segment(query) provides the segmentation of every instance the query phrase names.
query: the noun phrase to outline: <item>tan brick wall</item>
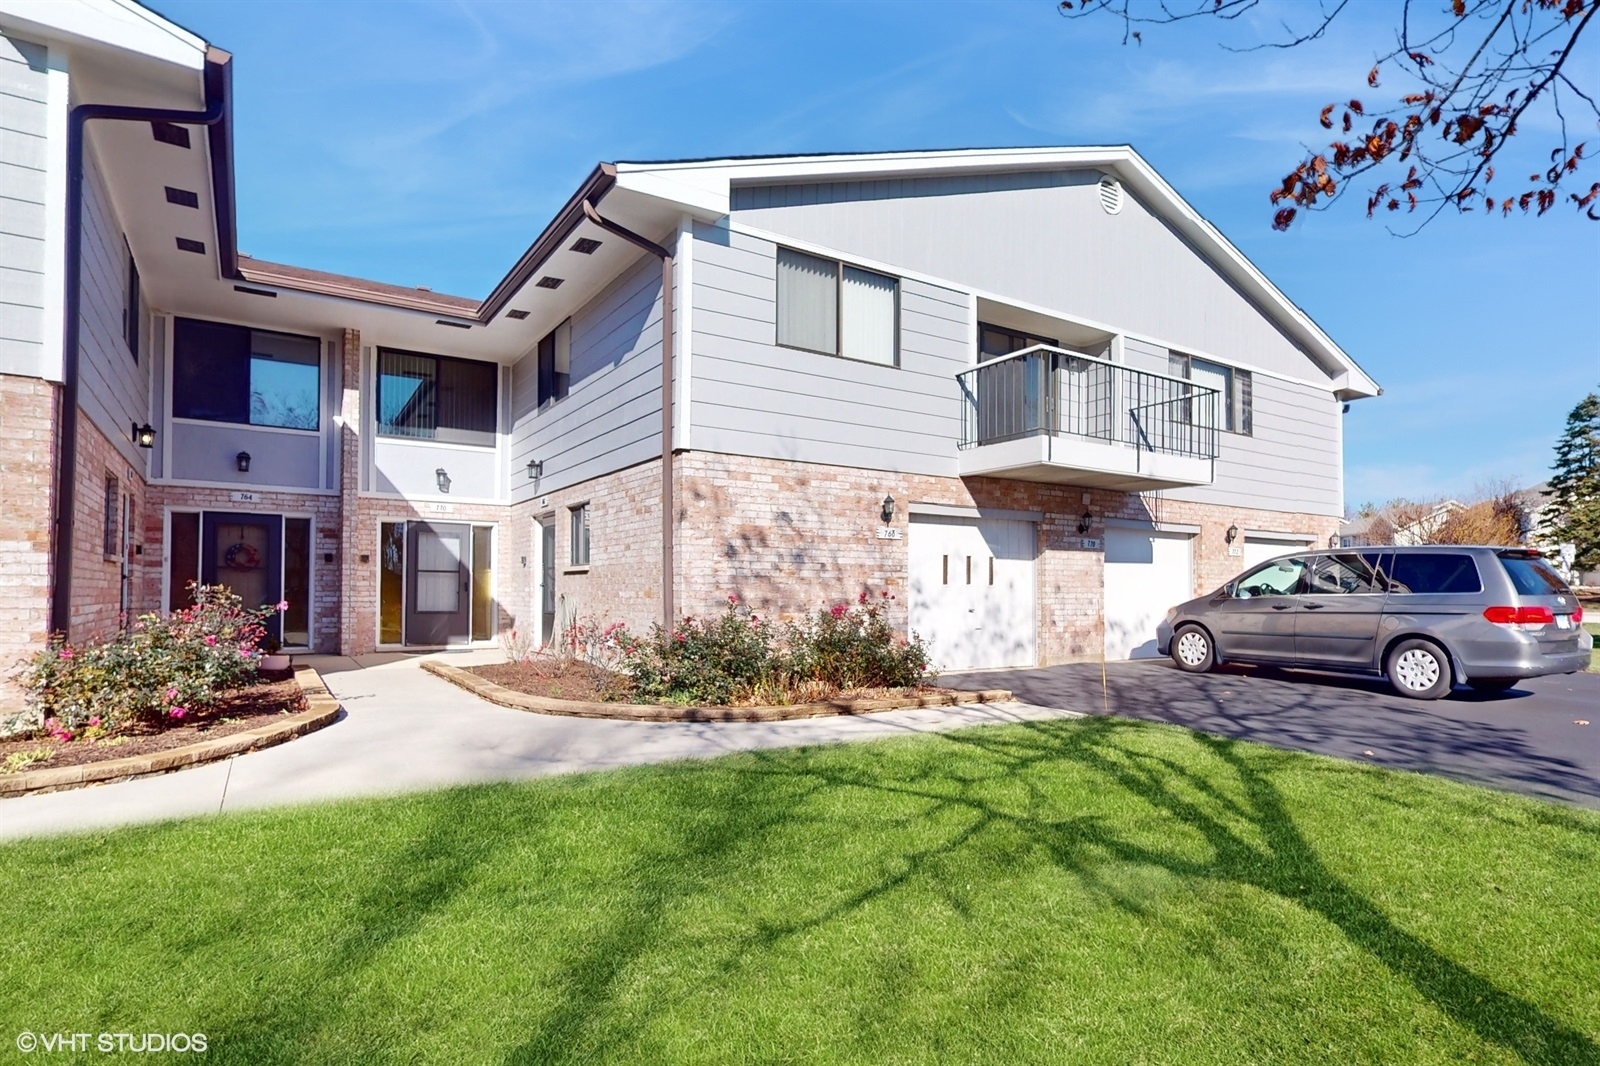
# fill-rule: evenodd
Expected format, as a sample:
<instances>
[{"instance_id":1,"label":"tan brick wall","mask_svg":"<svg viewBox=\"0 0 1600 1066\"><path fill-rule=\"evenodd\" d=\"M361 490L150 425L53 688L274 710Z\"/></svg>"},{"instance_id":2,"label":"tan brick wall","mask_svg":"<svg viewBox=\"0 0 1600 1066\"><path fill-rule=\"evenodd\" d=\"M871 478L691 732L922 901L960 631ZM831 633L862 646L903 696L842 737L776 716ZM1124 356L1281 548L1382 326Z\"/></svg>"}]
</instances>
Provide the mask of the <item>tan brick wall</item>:
<instances>
[{"instance_id":1,"label":"tan brick wall","mask_svg":"<svg viewBox=\"0 0 1600 1066\"><path fill-rule=\"evenodd\" d=\"M58 386L37 378L0 375L0 708L20 701L21 694L6 678L19 658L46 643L51 593L51 531L54 482L54 453L58 421Z\"/></svg>"},{"instance_id":2,"label":"tan brick wall","mask_svg":"<svg viewBox=\"0 0 1600 1066\"><path fill-rule=\"evenodd\" d=\"M1227 526L1308 534L1322 544L1338 525L1333 517L1179 502L1159 497L996 479L961 479L899 474L704 453L678 456L678 603L682 614L720 611L731 592L766 614L792 614L888 589L894 596L892 618L899 629L907 625L904 589L908 565L907 540L878 540L880 502L887 493L898 501L893 524L905 533L910 502L1043 513L1036 566L1039 656L1043 663L1098 656L1103 642L1103 549L1085 549L1076 525L1086 508L1094 518L1087 537L1104 541L1106 517L1200 526L1194 549L1197 593L1217 586L1238 571L1240 558L1227 555Z\"/></svg>"},{"instance_id":3,"label":"tan brick wall","mask_svg":"<svg viewBox=\"0 0 1600 1066\"><path fill-rule=\"evenodd\" d=\"M522 601L531 624L535 584L534 521L542 516L554 523L556 532L557 626L575 618L623 622L640 633L661 619L661 531L660 460L654 460L515 505L515 524L522 554L528 554L529 567L523 569ZM590 508L590 563L586 568L571 566L571 507L587 502Z\"/></svg>"},{"instance_id":4,"label":"tan brick wall","mask_svg":"<svg viewBox=\"0 0 1600 1066\"><path fill-rule=\"evenodd\" d=\"M119 451L80 410L78 420L75 513L69 635L73 642L104 640L116 634L121 625L122 563L119 532L113 554L106 553L107 476L118 479L119 498L132 495L134 544L140 543L137 533L148 509L146 485L142 473L129 466ZM143 555L130 557L130 609L137 611L136 597ZM121 531L122 515L114 515L117 527Z\"/></svg>"}]
</instances>

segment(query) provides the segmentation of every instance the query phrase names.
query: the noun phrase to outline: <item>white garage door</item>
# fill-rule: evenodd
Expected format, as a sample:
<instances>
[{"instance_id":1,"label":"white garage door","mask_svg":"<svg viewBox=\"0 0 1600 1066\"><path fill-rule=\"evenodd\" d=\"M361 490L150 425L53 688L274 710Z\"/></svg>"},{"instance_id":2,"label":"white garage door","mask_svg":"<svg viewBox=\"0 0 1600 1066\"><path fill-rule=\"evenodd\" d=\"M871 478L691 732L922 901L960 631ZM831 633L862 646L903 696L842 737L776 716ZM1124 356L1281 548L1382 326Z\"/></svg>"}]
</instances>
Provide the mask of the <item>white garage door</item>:
<instances>
[{"instance_id":1,"label":"white garage door","mask_svg":"<svg viewBox=\"0 0 1600 1066\"><path fill-rule=\"evenodd\" d=\"M934 666L943 671L1036 664L1034 590L1035 526L1033 522L996 519L969 519L912 515L909 532L909 627L929 644Z\"/></svg>"},{"instance_id":2,"label":"white garage door","mask_svg":"<svg viewBox=\"0 0 1600 1066\"><path fill-rule=\"evenodd\" d=\"M1122 528L1107 528L1105 543L1105 587L1104 591L1105 653L1107 659L1147 658L1156 656L1156 628L1170 607L1193 598L1192 535Z\"/></svg>"},{"instance_id":3,"label":"white garage door","mask_svg":"<svg viewBox=\"0 0 1600 1066\"><path fill-rule=\"evenodd\" d=\"M1302 539L1294 539L1248 535L1244 537L1242 554L1238 569L1241 574L1261 563L1278 556L1307 550L1312 544Z\"/></svg>"}]
</instances>

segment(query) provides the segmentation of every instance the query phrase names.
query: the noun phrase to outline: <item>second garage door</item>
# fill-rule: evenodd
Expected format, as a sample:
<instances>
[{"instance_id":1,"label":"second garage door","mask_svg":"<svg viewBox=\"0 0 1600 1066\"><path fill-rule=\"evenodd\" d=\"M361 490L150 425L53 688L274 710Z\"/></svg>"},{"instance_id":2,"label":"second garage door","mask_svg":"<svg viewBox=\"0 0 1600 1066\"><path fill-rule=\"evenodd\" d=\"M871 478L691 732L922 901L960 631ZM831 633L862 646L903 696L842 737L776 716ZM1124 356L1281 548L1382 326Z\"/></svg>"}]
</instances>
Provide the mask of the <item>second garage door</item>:
<instances>
[{"instance_id":1,"label":"second garage door","mask_svg":"<svg viewBox=\"0 0 1600 1066\"><path fill-rule=\"evenodd\" d=\"M1108 660L1157 657L1156 628L1170 607L1194 597L1192 535L1143 529L1110 528L1106 530L1104 580L1105 655Z\"/></svg>"},{"instance_id":2,"label":"second garage door","mask_svg":"<svg viewBox=\"0 0 1600 1066\"><path fill-rule=\"evenodd\" d=\"M1244 538L1242 554L1239 569L1241 573L1277 556L1301 552L1311 547L1311 541L1301 537L1277 536L1247 533Z\"/></svg>"},{"instance_id":3,"label":"second garage door","mask_svg":"<svg viewBox=\"0 0 1600 1066\"><path fill-rule=\"evenodd\" d=\"M909 530L909 627L928 643L935 667L944 670L1035 665L1034 568L1036 540L1034 523L1021 520L938 517L913 514Z\"/></svg>"}]
</instances>

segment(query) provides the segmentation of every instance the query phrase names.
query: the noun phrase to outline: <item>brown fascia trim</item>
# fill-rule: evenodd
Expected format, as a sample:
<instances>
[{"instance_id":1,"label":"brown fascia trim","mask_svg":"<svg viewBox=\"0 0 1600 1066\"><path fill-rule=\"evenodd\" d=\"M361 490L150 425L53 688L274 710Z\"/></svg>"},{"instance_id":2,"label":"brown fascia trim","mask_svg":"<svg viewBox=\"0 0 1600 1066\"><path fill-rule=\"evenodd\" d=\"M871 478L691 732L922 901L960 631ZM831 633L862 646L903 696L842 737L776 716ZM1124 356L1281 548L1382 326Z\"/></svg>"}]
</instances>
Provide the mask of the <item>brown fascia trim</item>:
<instances>
[{"instance_id":1,"label":"brown fascia trim","mask_svg":"<svg viewBox=\"0 0 1600 1066\"><path fill-rule=\"evenodd\" d=\"M477 314L478 320L487 324L496 316L548 258L563 245L566 239L585 218L585 205L591 202L598 204L616 183L616 168L614 164L602 162L598 164L551 222L483 302Z\"/></svg>"},{"instance_id":2,"label":"brown fascia trim","mask_svg":"<svg viewBox=\"0 0 1600 1066\"><path fill-rule=\"evenodd\" d=\"M229 280L242 280L238 270L236 242L236 217L232 157L232 55L225 50L208 45L203 78L206 99L222 101L223 117L219 122L206 128L207 132L217 238L218 266L222 278Z\"/></svg>"},{"instance_id":3,"label":"brown fascia trim","mask_svg":"<svg viewBox=\"0 0 1600 1066\"><path fill-rule=\"evenodd\" d=\"M222 229L222 194L218 194L219 246L226 248L224 268L235 271L225 277L296 291L437 315L441 314L485 324L493 320L584 219L584 203L602 199L615 184L616 170L613 164L601 163L594 169L551 222L483 302L299 267L240 257L233 246L231 195L228 199L229 228L225 238ZM231 192L231 170L224 179L214 170L213 181L218 190L226 185Z\"/></svg>"}]
</instances>

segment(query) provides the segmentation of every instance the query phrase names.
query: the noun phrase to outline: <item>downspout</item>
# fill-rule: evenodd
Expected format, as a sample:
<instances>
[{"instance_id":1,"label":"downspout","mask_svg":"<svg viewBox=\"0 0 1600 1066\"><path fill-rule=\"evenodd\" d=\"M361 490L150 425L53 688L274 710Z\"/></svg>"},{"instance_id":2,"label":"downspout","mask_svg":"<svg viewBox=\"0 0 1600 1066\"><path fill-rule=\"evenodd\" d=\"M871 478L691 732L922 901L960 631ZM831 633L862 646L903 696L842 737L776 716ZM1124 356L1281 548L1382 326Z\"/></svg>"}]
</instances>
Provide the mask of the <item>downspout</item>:
<instances>
[{"instance_id":1,"label":"downspout","mask_svg":"<svg viewBox=\"0 0 1600 1066\"><path fill-rule=\"evenodd\" d=\"M67 636L71 615L78 415L82 229L85 139L87 122L94 120L154 122L212 127L227 117L226 62L215 63L212 55L227 55L215 49L207 57L208 76L214 67L221 67L221 77L206 77L207 108L201 112L102 104L79 104L69 111L67 150L67 195L66 204L61 416L57 449L51 604L48 631ZM219 248L219 257L229 250Z\"/></svg>"},{"instance_id":2,"label":"downspout","mask_svg":"<svg viewBox=\"0 0 1600 1066\"><path fill-rule=\"evenodd\" d=\"M670 633L675 623L674 592L674 537L675 505L673 483L673 463L674 305L674 254L668 249L601 216L592 202L586 199L583 203L584 216L595 225L660 258L662 267L662 338L661 342L662 396L661 452L662 470L662 625Z\"/></svg>"}]
</instances>

